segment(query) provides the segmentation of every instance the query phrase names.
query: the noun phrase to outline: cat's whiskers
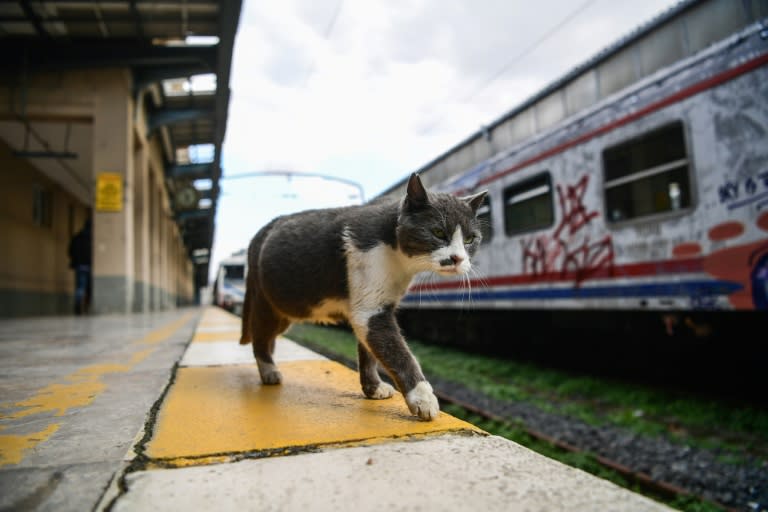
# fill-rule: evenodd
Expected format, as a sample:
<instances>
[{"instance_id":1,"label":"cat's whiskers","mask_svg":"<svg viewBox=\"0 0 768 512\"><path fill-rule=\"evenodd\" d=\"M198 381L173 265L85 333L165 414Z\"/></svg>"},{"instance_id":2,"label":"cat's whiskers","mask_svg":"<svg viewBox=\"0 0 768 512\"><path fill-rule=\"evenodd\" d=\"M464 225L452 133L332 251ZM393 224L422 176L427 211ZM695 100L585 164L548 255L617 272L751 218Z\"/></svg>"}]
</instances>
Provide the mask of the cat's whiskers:
<instances>
[{"instance_id":1,"label":"cat's whiskers","mask_svg":"<svg viewBox=\"0 0 768 512\"><path fill-rule=\"evenodd\" d=\"M468 291L468 304L469 308L467 309L472 309L474 305L473 303L472 290L471 280L469 276L472 269L470 266L469 272L463 275L463 280Z\"/></svg>"},{"instance_id":2,"label":"cat's whiskers","mask_svg":"<svg viewBox=\"0 0 768 512\"><path fill-rule=\"evenodd\" d=\"M433 271L428 274L427 280L429 284L430 295L433 300L439 300L436 293L437 275Z\"/></svg>"},{"instance_id":3,"label":"cat's whiskers","mask_svg":"<svg viewBox=\"0 0 768 512\"><path fill-rule=\"evenodd\" d=\"M420 273L415 277L414 284L418 289L418 302L421 307L423 294L425 289L429 289L431 273L428 274L424 273Z\"/></svg>"},{"instance_id":4,"label":"cat's whiskers","mask_svg":"<svg viewBox=\"0 0 768 512\"><path fill-rule=\"evenodd\" d=\"M462 275L462 308L464 295L466 293L468 309L471 309L473 305L472 296L472 289L471 282L469 277L472 267L470 266L467 272Z\"/></svg>"},{"instance_id":5,"label":"cat's whiskers","mask_svg":"<svg viewBox=\"0 0 768 512\"><path fill-rule=\"evenodd\" d=\"M489 284L483 275L474 267L470 268L470 273L474 275L477 282L482 288L489 288Z\"/></svg>"},{"instance_id":6,"label":"cat's whiskers","mask_svg":"<svg viewBox=\"0 0 768 512\"><path fill-rule=\"evenodd\" d=\"M483 275L476 269L472 267L471 272L474 277L475 282L480 288L484 289L488 289L490 285Z\"/></svg>"},{"instance_id":7,"label":"cat's whiskers","mask_svg":"<svg viewBox=\"0 0 768 512\"><path fill-rule=\"evenodd\" d=\"M416 287L418 292L418 304L420 307L422 303L423 283L419 276L415 276L415 277L411 287Z\"/></svg>"},{"instance_id":8,"label":"cat's whiskers","mask_svg":"<svg viewBox=\"0 0 768 512\"><path fill-rule=\"evenodd\" d=\"M465 280L464 282L465 275L461 274L460 278L461 276L459 291L459 301L460 309L463 309L465 296L464 294L465 286Z\"/></svg>"}]
</instances>

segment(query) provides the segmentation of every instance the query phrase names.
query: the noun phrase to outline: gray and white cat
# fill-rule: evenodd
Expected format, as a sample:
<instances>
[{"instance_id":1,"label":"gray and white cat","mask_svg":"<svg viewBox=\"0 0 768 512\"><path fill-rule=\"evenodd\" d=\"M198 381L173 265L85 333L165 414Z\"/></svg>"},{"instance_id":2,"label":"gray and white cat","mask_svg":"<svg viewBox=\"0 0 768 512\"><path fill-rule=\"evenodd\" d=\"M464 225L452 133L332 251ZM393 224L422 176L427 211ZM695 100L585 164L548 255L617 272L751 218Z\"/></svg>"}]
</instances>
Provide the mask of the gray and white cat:
<instances>
[{"instance_id":1,"label":"gray and white cat","mask_svg":"<svg viewBox=\"0 0 768 512\"><path fill-rule=\"evenodd\" d=\"M465 275L471 270L471 258L480 244L481 234L476 213L487 191L464 198L426 191L418 175L412 173L402 200L379 200L363 205L329 209L310 210L276 218L260 230L251 241L248 251L248 270L243 311L241 344L251 343L263 384L280 384L282 377L272 358L276 337L294 322L336 323L344 319L351 325L358 340L358 365L363 394L372 400L393 397L394 388L380 379L378 365L384 368L405 398L410 411L424 420L434 420L439 414L438 401L401 334L395 318L395 310L416 274L425 270L444 275Z\"/></svg>"}]
</instances>

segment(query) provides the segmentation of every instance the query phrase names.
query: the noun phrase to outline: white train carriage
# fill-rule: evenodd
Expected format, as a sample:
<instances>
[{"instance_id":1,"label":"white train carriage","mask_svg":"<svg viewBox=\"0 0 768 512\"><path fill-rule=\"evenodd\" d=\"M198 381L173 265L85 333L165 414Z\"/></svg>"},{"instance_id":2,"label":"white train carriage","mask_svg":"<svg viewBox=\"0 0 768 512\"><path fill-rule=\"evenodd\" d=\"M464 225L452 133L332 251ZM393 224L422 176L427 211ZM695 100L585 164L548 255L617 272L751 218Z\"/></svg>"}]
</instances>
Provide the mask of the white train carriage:
<instances>
[{"instance_id":1,"label":"white train carriage","mask_svg":"<svg viewBox=\"0 0 768 512\"><path fill-rule=\"evenodd\" d=\"M247 270L247 261L246 250L244 249L234 253L229 257L220 262L213 288L214 304L236 314L241 314L245 295L245 278Z\"/></svg>"},{"instance_id":2,"label":"white train carriage","mask_svg":"<svg viewBox=\"0 0 768 512\"><path fill-rule=\"evenodd\" d=\"M506 149L452 179L432 186L460 195L488 188L488 202L480 215L487 224L485 239L475 260L476 272L468 283L458 279L418 279L402 302L402 309L522 310L641 311L667 312L756 311L768 309L768 34L763 24L755 24L690 57L662 69L565 120L548 131Z\"/></svg>"}]
</instances>

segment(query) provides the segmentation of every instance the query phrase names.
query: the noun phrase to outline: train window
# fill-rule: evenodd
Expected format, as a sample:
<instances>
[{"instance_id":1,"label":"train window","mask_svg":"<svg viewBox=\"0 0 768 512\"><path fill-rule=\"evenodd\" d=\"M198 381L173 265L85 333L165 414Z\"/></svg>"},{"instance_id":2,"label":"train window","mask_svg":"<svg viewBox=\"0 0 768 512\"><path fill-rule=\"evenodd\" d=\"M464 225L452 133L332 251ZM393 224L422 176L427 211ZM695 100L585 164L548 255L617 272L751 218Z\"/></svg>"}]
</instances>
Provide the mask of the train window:
<instances>
[{"instance_id":1,"label":"train window","mask_svg":"<svg viewBox=\"0 0 768 512\"><path fill-rule=\"evenodd\" d=\"M477 218L479 223L482 236L482 243L486 243L490 241L493 235L491 213L490 198L487 194L477 211Z\"/></svg>"},{"instance_id":2,"label":"train window","mask_svg":"<svg viewBox=\"0 0 768 512\"><path fill-rule=\"evenodd\" d=\"M688 169L689 163L686 148L682 122L676 122L610 148L603 151L603 162L607 216L609 221L616 222L688 208L691 204L691 195Z\"/></svg>"},{"instance_id":3,"label":"train window","mask_svg":"<svg viewBox=\"0 0 768 512\"><path fill-rule=\"evenodd\" d=\"M553 208L551 178L548 172L508 187L504 191L505 231L508 236L524 232L545 228L551 225L554 221L554 212Z\"/></svg>"},{"instance_id":4,"label":"train window","mask_svg":"<svg viewBox=\"0 0 768 512\"><path fill-rule=\"evenodd\" d=\"M243 280L245 277L245 269L243 265L224 265L224 274L227 279L236 280Z\"/></svg>"}]
</instances>

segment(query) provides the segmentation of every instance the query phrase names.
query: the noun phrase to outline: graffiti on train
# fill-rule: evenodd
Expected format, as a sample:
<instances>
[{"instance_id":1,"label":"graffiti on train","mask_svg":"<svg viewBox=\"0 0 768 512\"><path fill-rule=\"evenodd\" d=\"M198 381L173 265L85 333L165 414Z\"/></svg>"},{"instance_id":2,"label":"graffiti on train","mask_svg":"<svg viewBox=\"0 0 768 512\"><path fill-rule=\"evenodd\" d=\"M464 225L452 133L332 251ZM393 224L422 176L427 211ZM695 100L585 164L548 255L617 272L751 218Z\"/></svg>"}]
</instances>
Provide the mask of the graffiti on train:
<instances>
[{"instance_id":1,"label":"graffiti on train","mask_svg":"<svg viewBox=\"0 0 768 512\"><path fill-rule=\"evenodd\" d=\"M595 241L590 236L592 221L600 215L598 211L590 210L585 206L584 199L589 183L589 175L584 174L575 184L556 185L560 221L552 233L533 236L521 241L523 273L543 278L550 278L558 274L560 278L572 278L576 286L595 274L610 274L613 267L614 259L613 243L610 234L600 234Z\"/></svg>"}]
</instances>

